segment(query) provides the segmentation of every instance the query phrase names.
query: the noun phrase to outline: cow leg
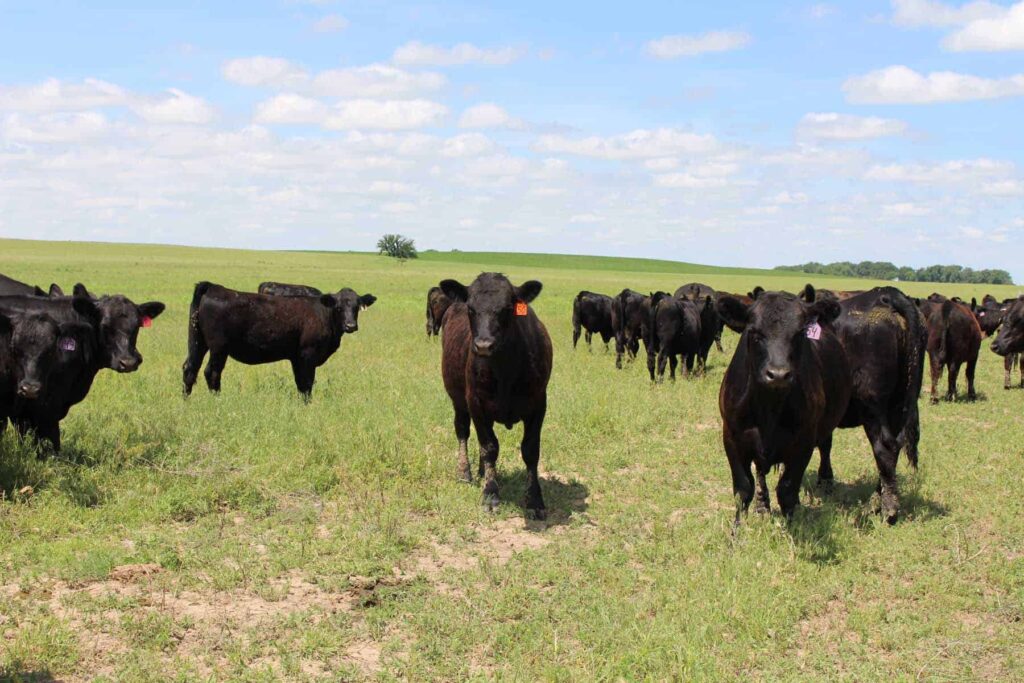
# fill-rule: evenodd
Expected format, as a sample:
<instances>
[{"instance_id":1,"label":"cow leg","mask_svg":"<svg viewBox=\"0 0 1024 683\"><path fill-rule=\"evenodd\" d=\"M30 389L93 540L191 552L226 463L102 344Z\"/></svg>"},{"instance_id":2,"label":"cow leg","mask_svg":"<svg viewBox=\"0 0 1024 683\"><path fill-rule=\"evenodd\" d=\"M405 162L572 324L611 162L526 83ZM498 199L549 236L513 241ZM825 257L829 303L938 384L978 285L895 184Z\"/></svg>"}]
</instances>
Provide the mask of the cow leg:
<instances>
[{"instance_id":1,"label":"cow leg","mask_svg":"<svg viewBox=\"0 0 1024 683\"><path fill-rule=\"evenodd\" d=\"M315 366L311 363L302 359L292 361L293 374L296 386L305 403L310 403L312 396L312 391L315 380Z\"/></svg>"},{"instance_id":2,"label":"cow leg","mask_svg":"<svg viewBox=\"0 0 1024 683\"><path fill-rule=\"evenodd\" d=\"M769 493L766 481L766 474L767 466L763 467L755 461L756 488L754 509L755 513L762 514L770 513L770 500Z\"/></svg>"},{"instance_id":3,"label":"cow leg","mask_svg":"<svg viewBox=\"0 0 1024 683\"><path fill-rule=\"evenodd\" d=\"M223 352L211 352L204 372L205 379L210 392L219 393L221 386L221 375L227 359L227 354Z\"/></svg>"},{"instance_id":4,"label":"cow leg","mask_svg":"<svg viewBox=\"0 0 1024 683\"><path fill-rule=\"evenodd\" d=\"M663 382L665 370L668 358L664 351L659 351L657 359L657 369L658 381L659 383Z\"/></svg>"},{"instance_id":5,"label":"cow leg","mask_svg":"<svg viewBox=\"0 0 1024 683\"><path fill-rule=\"evenodd\" d=\"M616 360L615 363L617 369L622 369L622 359L625 349L625 345L623 335L621 334L616 334L615 343Z\"/></svg>"},{"instance_id":6,"label":"cow leg","mask_svg":"<svg viewBox=\"0 0 1024 683\"><path fill-rule=\"evenodd\" d=\"M961 365L960 361L949 364L949 367L947 381L947 385L946 401L955 401L957 397L957 381Z\"/></svg>"},{"instance_id":7,"label":"cow leg","mask_svg":"<svg viewBox=\"0 0 1024 683\"><path fill-rule=\"evenodd\" d=\"M536 412L524 421L524 430L521 445L521 455L527 470L526 511L528 518L531 514L536 520L544 520L546 516L546 508L542 496L538 473L538 467L540 455L540 437L545 414L546 406L542 404Z\"/></svg>"},{"instance_id":8,"label":"cow leg","mask_svg":"<svg viewBox=\"0 0 1024 683\"><path fill-rule=\"evenodd\" d=\"M592 332L588 330L585 333L585 339L589 352L592 352Z\"/></svg>"},{"instance_id":9,"label":"cow leg","mask_svg":"<svg viewBox=\"0 0 1024 683\"><path fill-rule=\"evenodd\" d=\"M1014 367L1016 359L1014 354L1010 354L1004 357L1004 389L1008 391L1011 387L1011 377ZM1024 382L1024 365L1022 365L1022 382Z\"/></svg>"},{"instance_id":10,"label":"cow leg","mask_svg":"<svg viewBox=\"0 0 1024 683\"><path fill-rule=\"evenodd\" d=\"M1020 380L1019 386L1024 389L1024 354L1016 354L1019 360Z\"/></svg>"},{"instance_id":11,"label":"cow leg","mask_svg":"<svg viewBox=\"0 0 1024 683\"><path fill-rule=\"evenodd\" d=\"M714 341L716 347L719 352L724 352L721 342L721 337L723 329L723 325L719 325L716 330Z\"/></svg>"},{"instance_id":12,"label":"cow leg","mask_svg":"<svg viewBox=\"0 0 1024 683\"><path fill-rule=\"evenodd\" d=\"M938 404L937 387L938 382L941 377L943 369L942 365L933 354L929 354L929 359L931 378L931 383L930 402L933 404Z\"/></svg>"},{"instance_id":13,"label":"cow leg","mask_svg":"<svg viewBox=\"0 0 1024 683\"><path fill-rule=\"evenodd\" d=\"M691 353L681 357L684 362L683 378L688 378L694 372L695 362L698 358L696 354Z\"/></svg>"},{"instance_id":14,"label":"cow leg","mask_svg":"<svg viewBox=\"0 0 1024 683\"><path fill-rule=\"evenodd\" d=\"M676 378L676 369L678 364L678 360L676 354L669 354L670 378L674 382Z\"/></svg>"},{"instance_id":15,"label":"cow leg","mask_svg":"<svg viewBox=\"0 0 1024 683\"><path fill-rule=\"evenodd\" d=\"M574 323L573 328L573 348L576 349L578 341L581 335L581 328L578 323Z\"/></svg>"},{"instance_id":16,"label":"cow leg","mask_svg":"<svg viewBox=\"0 0 1024 683\"><path fill-rule=\"evenodd\" d=\"M458 469L457 476L462 480L468 482L472 482L472 476L468 458L468 441L470 429L470 416L468 412L460 411L456 410L454 421L455 432L458 440ZM482 476L482 472L477 476Z\"/></svg>"},{"instance_id":17,"label":"cow leg","mask_svg":"<svg viewBox=\"0 0 1024 683\"><path fill-rule=\"evenodd\" d=\"M480 456L483 466L483 484L482 505L484 509L492 512L497 510L499 505L499 491L496 479L496 464L499 452L499 443L493 429L493 421L473 417L473 423L480 446Z\"/></svg>"},{"instance_id":18,"label":"cow leg","mask_svg":"<svg viewBox=\"0 0 1024 683\"><path fill-rule=\"evenodd\" d=\"M968 386L968 393L967 397L969 401L975 401L977 398L975 387L975 378L977 359L977 355L975 357L967 361L966 365L965 374Z\"/></svg>"},{"instance_id":19,"label":"cow leg","mask_svg":"<svg viewBox=\"0 0 1024 683\"><path fill-rule=\"evenodd\" d=\"M730 467L733 484L734 499L736 508L734 526L739 526L741 514L746 512L754 495L754 483L750 468L752 459L731 437L727 432L723 432L723 442Z\"/></svg>"},{"instance_id":20,"label":"cow leg","mask_svg":"<svg viewBox=\"0 0 1024 683\"><path fill-rule=\"evenodd\" d=\"M818 473L818 485L824 493L831 493L834 486L834 474L831 462L831 455L833 436L831 433L818 444L820 457L820 461Z\"/></svg>"},{"instance_id":21,"label":"cow leg","mask_svg":"<svg viewBox=\"0 0 1024 683\"><path fill-rule=\"evenodd\" d=\"M866 434L872 446L873 452L880 478L878 489L881 505L881 512L884 520L890 524L895 523L899 513L899 503L896 473L899 451L899 442L892 437L880 419L874 416L864 424Z\"/></svg>"},{"instance_id":22,"label":"cow leg","mask_svg":"<svg viewBox=\"0 0 1024 683\"><path fill-rule=\"evenodd\" d=\"M194 325L190 325L188 339L188 350L187 357L183 365L183 394L186 398L191 394L204 358L207 352L207 345L202 334Z\"/></svg>"},{"instance_id":23,"label":"cow leg","mask_svg":"<svg viewBox=\"0 0 1024 683\"><path fill-rule=\"evenodd\" d=\"M805 471L813 453L813 445L807 448L802 448L796 456L783 465L776 489L776 496L782 512L787 519L791 519L797 506L799 506L799 491Z\"/></svg>"},{"instance_id":24,"label":"cow leg","mask_svg":"<svg viewBox=\"0 0 1024 683\"><path fill-rule=\"evenodd\" d=\"M649 348L647 351L647 365L650 376L651 381L654 382L655 380L656 354L652 352Z\"/></svg>"},{"instance_id":25,"label":"cow leg","mask_svg":"<svg viewBox=\"0 0 1024 683\"><path fill-rule=\"evenodd\" d=\"M59 453L61 449L61 437L59 421L52 418L38 421L33 427L37 441L45 441L49 442L55 453Z\"/></svg>"}]
</instances>

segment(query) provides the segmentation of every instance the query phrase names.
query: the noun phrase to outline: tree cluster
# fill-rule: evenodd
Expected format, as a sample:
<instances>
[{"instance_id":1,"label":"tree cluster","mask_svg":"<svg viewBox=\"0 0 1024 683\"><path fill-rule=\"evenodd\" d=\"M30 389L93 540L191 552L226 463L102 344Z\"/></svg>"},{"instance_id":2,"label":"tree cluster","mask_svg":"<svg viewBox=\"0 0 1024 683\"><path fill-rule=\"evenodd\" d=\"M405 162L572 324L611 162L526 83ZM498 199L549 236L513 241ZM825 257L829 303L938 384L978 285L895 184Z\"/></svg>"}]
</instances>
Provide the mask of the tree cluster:
<instances>
[{"instance_id":1,"label":"tree cluster","mask_svg":"<svg viewBox=\"0 0 1024 683\"><path fill-rule=\"evenodd\" d=\"M1007 271L999 269L984 269L976 270L958 265L934 265L916 269L907 266L899 267L890 262L863 261L859 263L847 262L837 262L825 264L814 262L791 266L778 266L774 270L780 270L832 276L923 282L985 284L1013 284L1013 280Z\"/></svg>"}]
</instances>

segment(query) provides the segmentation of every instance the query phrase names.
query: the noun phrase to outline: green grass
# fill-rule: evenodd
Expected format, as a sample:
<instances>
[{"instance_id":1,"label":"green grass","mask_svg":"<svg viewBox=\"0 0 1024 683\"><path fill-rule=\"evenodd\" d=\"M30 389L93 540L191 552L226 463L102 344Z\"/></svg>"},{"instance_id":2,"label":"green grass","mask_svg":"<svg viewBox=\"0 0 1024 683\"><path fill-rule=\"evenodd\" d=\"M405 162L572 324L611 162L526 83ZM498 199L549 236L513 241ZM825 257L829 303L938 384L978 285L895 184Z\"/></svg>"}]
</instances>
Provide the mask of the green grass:
<instances>
[{"instance_id":1,"label":"green grass","mask_svg":"<svg viewBox=\"0 0 1024 683\"><path fill-rule=\"evenodd\" d=\"M697 279L720 289L745 292L755 285L797 291L808 276L632 260L524 254L432 253L404 264L368 255L0 241L0 272L37 284L85 282L92 290L165 301L169 309L139 336L145 363L135 375L100 374L89 397L64 421L65 452L42 460L7 430L0 447L0 677L16 680L392 680L847 679L1010 680L1024 677L1024 505L1018 492L1024 475L1020 437L1024 390L1003 391L1001 361L984 346L978 372L978 403L922 404L921 469L915 474L900 464L904 517L889 528L865 509L877 476L863 432L843 429L835 440L836 493L819 497L812 461L795 522L749 516L735 539L730 533L732 499L718 416L717 390L737 336L725 333L726 355L711 351L709 377L651 387L642 362L615 372L612 354L571 347L571 299L578 290L666 289ZM522 427L498 431L503 505L495 516L479 511L479 488L458 483L451 408L440 382L438 342L424 339L424 292L446 276L469 281L484 267L545 284L534 306L551 333L556 353L540 463L551 522L544 528L522 522L523 469L516 450ZM209 395L201 381L189 402L179 396L187 314L193 283L205 279L250 291L266 278L374 293L380 300L361 316L360 329L318 373L312 404L302 404L285 364L246 367L229 360L220 396ZM163 571L128 583L109 579L114 566L156 563ZM1011 296L1015 288L964 286L948 294ZM870 281L821 278L814 284L839 289L871 286ZM942 286L907 282L907 292L924 296Z\"/></svg>"}]
</instances>

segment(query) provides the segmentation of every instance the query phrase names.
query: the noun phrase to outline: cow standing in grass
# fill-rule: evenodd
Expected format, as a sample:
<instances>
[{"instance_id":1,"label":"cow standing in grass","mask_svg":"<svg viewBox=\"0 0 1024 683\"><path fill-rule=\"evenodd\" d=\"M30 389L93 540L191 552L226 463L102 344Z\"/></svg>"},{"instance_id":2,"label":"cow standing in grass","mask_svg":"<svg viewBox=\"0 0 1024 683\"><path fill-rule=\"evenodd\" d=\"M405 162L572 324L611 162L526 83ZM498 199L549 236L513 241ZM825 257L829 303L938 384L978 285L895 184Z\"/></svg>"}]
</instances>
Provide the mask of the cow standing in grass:
<instances>
[{"instance_id":1,"label":"cow standing in grass","mask_svg":"<svg viewBox=\"0 0 1024 683\"><path fill-rule=\"evenodd\" d=\"M613 300L609 296L583 290L579 292L573 302L572 320L573 330L573 346L575 350L582 332L585 331L585 340L589 350L592 350L591 344L593 334L599 334L607 351L609 342L615 335L612 323L612 312Z\"/></svg>"},{"instance_id":2,"label":"cow standing in grass","mask_svg":"<svg viewBox=\"0 0 1024 683\"><path fill-rule=\"evenodd\" d=\"M306 285L282 283L270 281L260 283L257 293L276 296L322 296L322 291L317 288Z\"/></svg>"},{"instance_id":3,"label":"cow standing in grass","mask_svg":"<svg viewBox=\"0 0 1024 683\"><path fill-rule=\"evenodd\" d=\"M443 325L444 316L452 302L442 291L440 287L434 286L428 290L426 309L426 331L427 337L437 336Z\"/></svg>"},{"instance_id":4,"label":"cow standing in grass","mask_svg":"<svg viewBox=\"0 0 1024 683\"><path fill-rule=\"evenodd\" d=\"M630 360L635 359L639 351L640 340L645 340L645 346L650 336L651 314L651 298L629 289L625 289L613 299L612 314L612 324L616 342L616 368L621 369L623 355L627 353Z\"/></svg>"},{"instance_id":5,"label":"cow standing in grass","mask_svg":"<svg viewBox=\"0 0 1024 683\"><path fill-rule=\"evenodd\" d=\"M1024 389L1024 295L1008 305L1003 317L1002 325L998 335L991 345L991 349L997 354L1004 357L1004 389L1011 389L1011 375L1016 358L1020 358L1020 387Z\"/></svg>"},{"instance_id":6,"label":"cow standing in grass","mask_svg":"<svg viewBox=\"0 0 1024 683\"><path fill-rule=\"evenodd\" d=\"M755 480L751 473L752 463L756 471L756 512L768 512L770 505L765 476L772 466L782 465L776 492L779 507L788 518L799 503L799 489L814 448L830 441L848 405L851 391L851 380L845 352L831 325L841 310L835 301L807 303L792 294L769 292L761 294L752 305L730 295L721 295L717 302L718 313L731 328L742 333L735 353L727 369L720 391L719 406L723 421L723 442L731 470L736 507L736 524L755 496Z\"/></svg>"},{"instance_id":7,"label":"cow standing in grass","mask_svg":"<svg viewBox=\"0 0 1024 683\"><path fill-rule=\"evenodd\" d=\"M945 399L951 401L956 399L956 386L961 365L965 365L965 373L968 385L968 400L976 400L976 394L974 382L977 361L983 335L979 322L970 309L962 303L934 294L920 304L920 309L924 317L928 335L927 345L931 374L931 403L938 403L937 385L945 368L948 372L948 385Z\"/></svg>"},{"instance_id":8,"label":"cow standing in grass","mask_svg":"<svg viewBox=\"0 0 1024 683\"><path fill-rule=\"evenodd\" d=\"M183 366L184 396L190 395L207 351L210 357L203 375L211 392L220 392L222 372L228 357L247 364L259 364L286 360L291 363L296 387L306 401L311 399L316 369L330 358L340 345L342 335L357 332L359 312L377 301L372 294L360 295L347 287L336 293L318 296L277 296L235 291L209 282L200 282L195 287L190 309L188 336L188 355Z\"/></svg>"},{"instance_id":9,"label":"cow standing in grass","mask_svg":"<svg viewBox=\"0 0 1024 683\"><path fill-rule=\"evenodd\" d=\"M657 381L663 381L666 363L670 365L670 379L674 382L678 355L683 364L682 374L685 378L693 369L695 361L700 352L701 324L700 314L695 304L687 299L680 299L663 292L656 292L651 295L651 317L650 332L647 345L649 374L652 382L655 381L655 357L657 357Z\"/></svg>"},{"instance_id":10,"label":"cow standing in grass","mask_svg":"<svg viewBox=\"0 0 1024 683\"><path fill-rule=\"evenodd\" d=\"M675 298L687 299L691 301L701 309L702 328L702 338L706 337L711 339L719 352L723 352L721 337L725 324L718 315L714 304L718 296L718 292L706 284L694 282L679 287L674 294ZM706 365L707 349L702 354L702 367ZM710 306L705 305L710 299ZM705 343L702 339L702 349Z\"/></svg>"},{"instance_id":11,"label":"cow standing in grass","mask_svg":"<svg viewBox=\"0 0 1024 683\"><path fill-rule=\"evenodd\" d=\"M527 471L526 511L542 520L546 515L538 474L541 432L546 411L547 387L552 368L552 346L547 330L529 305L540 293L543 284L537 281L528 281L517 287L500 273L482 273L468 287L452 279L440 282L441 289L453 303L447 314L443 336L442 377L455 412L454 426L459 445L458 469L460 478L472 481L468 457L469 426L472 420L480 446L479 476L483 477L483 507L493 511L499 504L496 464L499 452L499 443L494 431L495 422L510 428L521 420L524 424L521 452Z\"/></svg>"}]
</instances>

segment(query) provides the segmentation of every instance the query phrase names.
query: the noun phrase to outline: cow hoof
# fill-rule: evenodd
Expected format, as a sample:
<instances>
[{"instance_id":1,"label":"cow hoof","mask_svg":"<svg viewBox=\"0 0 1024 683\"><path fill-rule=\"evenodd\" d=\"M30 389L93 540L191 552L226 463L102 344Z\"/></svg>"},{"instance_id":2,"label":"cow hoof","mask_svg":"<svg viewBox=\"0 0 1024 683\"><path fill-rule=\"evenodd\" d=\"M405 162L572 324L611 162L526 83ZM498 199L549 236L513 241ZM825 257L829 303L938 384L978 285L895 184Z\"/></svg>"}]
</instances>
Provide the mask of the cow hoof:
<instances>
[{"instance_id":1,"label":"cow hoof","mask_svg":"<svg viewBox=\"0 0 1024 683\"><path fill-rule=\"evenodd\" d=\"M881 514L883 519L887 524L892 525L896 523L899 515L899 506L898 499L894 496L882 494L881 499Z\"/></svg>"},{"instance_id":2,"label":"cow hoof","mask_svg":"<svg viewBox=\"0 0 1024 683\"><path fill-rule=\"evenodd\" d=\"M486 512L492 513L497 511L500 504L499 496L495 493L488 494L484 494L481 504L483 508Z\"/></svg>"},{"instance_id":3,"label":"cow hoof","mask_svg":"<svg viewBox=\"0 0 1024 683\"><path fill-rule=\"evenodd\" d=\"M526 513L526 518L538 521L543 521L547 519L547 513L545 508L527 508Z\"/></svg>"},{"instance_id":4,"label":"cow hoof","mask_svg":"<svg viewBox=\"0 0 1024 683\"><path fill-rule=\"evenodd\" d=\"M828 478L818 478L818 486L821 492L826 495L831 495L834 491L834 479L830 477Z\"/></svg>"},{"instance_id":5,"label":"cow hoof","mask_svg":"<svg viewBox=\"0 0 1024 683\"><path fill-rule=\"evenodd\" d=\"M463 471L458 474L458 480L465 483L472 483L473 479L471 469L467 466Z\"/></svg>"},{"instance_id":6,"label":"cow hoof","mask_svg":"<svg viewBox=\"0 0 1024 683\"><path fill-rule=\"evenodd\" d=\"M938 405L939 401L939 398L932 396L929 401L931 405Z\"/></svg>"},{"instance_id":7,"label":"cow hoof","mask_svg":"<svg viewBox=\"0 0 1024 683\"><path fill-rule=\"evenodd\" d=\"M871 497L869 504L869 509L872 514L877 514L881 512L882 506L881 498L879 493L875 492Z\"/></svg>"},{"instance_id":8,"label":"cow hoof","mask_svg":"<svg viewBox=\"0 0 1024 683\"><path fill-rule=\"evenodd\" d=\"M758 500L754 506L754 513L762 515L770 513L770 508L769 504L763 501Z\"/></svg>"}]
</instances>

